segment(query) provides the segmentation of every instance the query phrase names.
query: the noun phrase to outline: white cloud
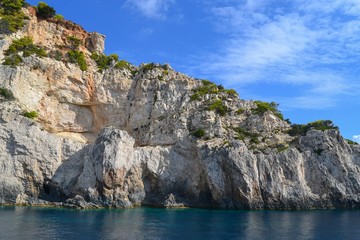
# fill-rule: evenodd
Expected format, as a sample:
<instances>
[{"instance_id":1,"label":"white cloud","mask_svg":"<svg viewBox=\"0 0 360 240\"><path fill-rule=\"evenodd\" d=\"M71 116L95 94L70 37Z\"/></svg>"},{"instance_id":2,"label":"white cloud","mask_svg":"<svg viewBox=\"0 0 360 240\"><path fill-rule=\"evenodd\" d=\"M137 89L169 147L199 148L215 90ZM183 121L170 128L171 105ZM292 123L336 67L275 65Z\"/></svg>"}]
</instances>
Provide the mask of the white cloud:
<instances>
[{"instance_id":1,"label":"white cloud","mask_svg":"<svg viewBox=\"0 0 360 240\"><path fill-rule=\"evenodd\" d=\"M141 13L143 15L149 18L160 19L166 19L168 10L171 5L175 3L175 0L127 0L125 3L126 6L129 6L134 9Z\"/></svg>"},{"instance_id":2,"label":"white cloud","mask_svg":"<svg viewBox=\"0 0 360 240\"><path fill-rule=\"evenodd\" d=\"M352 137L353 141L360 143L360 135L355 135Z\"/></svg>"},{"instance_id":3,"label":"white cloud","mask_svg":"<svg viewBox=\"0 0 360 240\"><path fill-rule=\"evenodd\" d=\"M227 35L228 39L213 53L207 54L201 68L204 74L214 76L228 85L248 84L252 82L274 82L295 85L301 85L304 90L300 95L289 99L292 106L299 108L328 108L336 105L340 96L354 94L360 96L360 89L353 80L357 75L355 68L344 67L345 65L356 64L360 61L360 9L360 0L320 0L316 1L310 0L277 1L273 0L265 1L256 0L234 1L214 1L210 12L213 16L216 29Z\"/></svg>"}]
</instances>

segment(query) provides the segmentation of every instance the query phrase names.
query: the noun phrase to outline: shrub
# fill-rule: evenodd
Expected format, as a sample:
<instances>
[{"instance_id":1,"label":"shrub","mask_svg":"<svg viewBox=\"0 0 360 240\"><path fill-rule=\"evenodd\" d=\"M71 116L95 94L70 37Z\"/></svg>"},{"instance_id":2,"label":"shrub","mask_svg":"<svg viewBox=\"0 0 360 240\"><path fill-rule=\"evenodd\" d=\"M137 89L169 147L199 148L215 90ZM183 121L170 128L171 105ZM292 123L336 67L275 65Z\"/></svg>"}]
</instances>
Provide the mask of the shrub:
<instances>
[{"instance_id":1,"label":"shrub","mask_svg":"<svg viewBox=\"0 0 360 240\"><path fill-rule=\"evenodd\" d=\"M31 111L29 112L24 112L23 115L24 116L31 119L34 119L38 117L38 113L35 111Z\"/></svg>"},{"instance_id":2,"label":"shrub","mask_svg":"<svg viewBox=\"0 0 360 240\"><path fill-rule=\"evenodd\" d=\"M5 51L5 55L7 56L21 52L23 52L23 56L26 57L31 56L29 55L35 54L40 57L44 57L47 56L47 55L44 49L34 44L33 45L33 41L31 37L30 37L27 36L17 40L14 40L7 50Z\"/></svg>"},{"instance_id":3,"label":"shrub","mask_svg":"<svg viewBox=\"0 0 360 240\"><path fill-rule=\"evenodd\" d=\"M226 93L230 96L234 97L239 95L238 94L236 91L237 90L231 89L227 89L229 90L224 90L225 92Z\"/></svg>"},{"instance_id":4,"label":"shrub","mask_svg":"<svg viewBox=\"0 0 360 240\"><path fill-rule=\"evenodd\" d=\"M334 125L332 121L330 120L319 120L317 121L311 122L307 124L295 124L291 125L291 129L289 131L288 129L288 134L292 136L305 135L306 135L307 131L311 129L314 129L318 130L323 131L331 129L338 129L338 127Z\"/></svg>"},{"instance_id":5,"label":"shrub","mask_svg":"<svg viewBox=\"0 0 360 240\"><path fill-rule=\"evenodd\" d=\"M346 139L347 143L353 145L360 145L358 143L348 139Z\"/></svg>"},{"instance_id":6,"label":"shrub","mask_svg":"<svg viewBox=\"0 0 360 240\"><path fill-rule=\"evenodd\" d=\"M149 63L149 64L144 65L142 69L143 69L144 73L145 72L149 71L155 68L157 66L153 63Z\"/></svg>"},{"instance_id":7,"label":"shrub","mask_svg":"<svg viewBox=\"0 0 360 240\"><path fill-rule=\"evenodd\" d=\"M284 144L278 144L277 147L276 146L278 152L282 152L288 149L290 147L288 145Z\"/></svg>"},{"instance_id":8,"label":"shrub","mask_svg":"<svg viewBox=\"0 0 360 240\"><path fill-rule=\"evenodd\" d=\"M284 119L282 114L278 109L278 104L274 102L269 103L267 102L257 101L253 102L256 104L257 108L251 110L255 114L262 114L266 112L266 111L270 111L276 116L282 120Z\"/></svg>"},{"instance_id":9,"label":"shrub","mask_svg":"<svg viewBox=\"0 0 360 240\"><path fill-rule=\"evenodd\" d=\"M126 69L130 70L130 63L124 60L121 60L117 62L115 66L116 69Z\"/></svg>"},{"instance_id":10,"label":"shrub","mask_svg":"<svg viewBox=\"0 0 360 240\"><path fill-rule=\"evenodd\" d=\"M0 88L0 95L4 97L5 99L10 100L14 100L15 98L12 92L9 90L5 88Z\"/></svg>"},{"instance_id":11,"label":"shrub","mask_svg":"<svg viewBox=\"0 0 360 240\"><path fill-rule=\"evenodd\" d=\"M0 20L0 34L10 34L13 32L10 29L10 23L7 19L3 18L1 19Z\"/></svg>"},{"instance_id":12,"label":"shrub","mask_svg":"<svg viewBox=\"0 0 360 240\"><path fill-rule=\"evenodd\" d=\"M70 45L69 47L72 49L74 49L78 48L81 44L81 40L78 38L74 36L68 36L67 39Z\"/></svg>"},{"instance_id":13,"label":"shrub","mask_svg":"<svg viewBox=\"0 0 360 240\"><path fill-rule=\"evenodd\" d=\"M202 80L202 86L199 87L193 90L195 96L190 99L197 100L201 100L201 97L207 94L217 94L221 92L225 93L230 96L232 97L234 96L238 96L237 92L233 89L228 89L230 90L224 89L225 88L221 85L217 85L214 83L208 80Z\"/></svg>"},{"instance_id":14,"label":"shrub","mask_svg":"<svg viewBox=\"0 0 360 240\"><path fill-rule=\"evenodd\" d=\"M49 52L48 57L52 58L58 61L61 61L63 57L62 51L61 53L59 50L57 50Z\"/></svg>"},{"instance_id":15,"label":"shrub","mask_svg":"<svg viewBox=\"0 0 360 240\"><path fill-rule=\"evenodd\" d=\"M241 108L240 108L234 112L238 115L239 115L245 112L245 109Z\"/></svg>"},{"instance_id":16,"label":"shrub","mask_svg":"<svg viewBox=\"0 0 360 240\"><path fill-rule=\"evenodd\" d=\"M1 10L0 8L0 18L1 16L0 25L0 33L5 34L9 34L15 32L23 27L24 23L25 15L21 10L22 6L26 3L22 0L2 0L0 1L2 8Z\"/></svg>"},{"instance_id":17,"label":"shrub","mask_svg":"<svg viewBox=\"0 0 360 240\"><path fill-rule=\"evenodd\" d=\"M235 139L240 140L245 140L247 138L251 138L251 142L255 143L259 143L260 142L256 139L260 136L257 134L251 133L240 127L235 127L237 128L233 128L233 129L236 133L237 134L235 138Z\"/></svg>"},{"instance_id":18,"label":"shrub","mask_svg":"<svg viewBox=\"0 0 360 240\"><path fill-rule=\"evenodd\" d=\"M205 132L203 129L198 129L194 131L193 130L192 135L198 138L203 138L201 137L205 136L206 133Z\"/></svg>"},{"instance_id":19,"label":"shrub","mask_svg":"<svg viewBox=\"0 0 360 240\"><path fill-rule=\"evenodd\" d=\"M84 54L83 52L75 50L70 50L67 54L69 61L69 62L74 63L78 65L82 71L86 71L87 70L87 66Z\"/></svg>"},{"instance_id":20,"label":"shrub","mask_svg":"<svg viewBox=\"0 0 360 240\"><path fill-rule=\"evenodd\" d=\"M1 64L10 66L14 67L17 66L23 62L23 59L17 54L13 54L13 55L6 57L5 58L3 63Z\"/></svg>"},{"instance_id":21,"label":"shrub","mask_svg":"<svg viewBox=\"0 0 360 240\"><path fill-rule=\"evenodd\" d=\"M60 20L64 19L64 16L60 14L57 14L53 17L56 19Z\"/></svg>"},{"instance_id":22,"label":"shrub","mask_svg":"<svg viewBox=\"0 0 360 240\"><path fill-rule=\"evenodd\" d=\"M215 111L222 116L226 116L224 115L228 112L228 108L223 104L222 100L215 100L215 101L211 103L208 107L208 110L213 111Z\"/></svg>"},{"instance_id":23,"label":"shrub","mask_svg":"<svg viewBox=\"0 0 360 240\"><path fill-rule=\"evenodd\" d=\"M54 9L44 2L39 2L37 8L37 16L40 18L45 19L53 17L56 15L56 11Z\"/></svg>"}]
</instances>

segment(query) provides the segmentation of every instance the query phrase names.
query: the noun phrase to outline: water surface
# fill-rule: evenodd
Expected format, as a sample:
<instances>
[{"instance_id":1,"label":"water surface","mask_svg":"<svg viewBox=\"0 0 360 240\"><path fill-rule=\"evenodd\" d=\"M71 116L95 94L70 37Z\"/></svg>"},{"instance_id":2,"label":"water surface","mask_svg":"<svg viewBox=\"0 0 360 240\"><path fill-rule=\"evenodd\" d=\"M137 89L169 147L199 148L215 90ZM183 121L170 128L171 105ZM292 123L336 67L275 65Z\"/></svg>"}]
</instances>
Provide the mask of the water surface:
<instances>
[{"instance_id":1,"label":"water surface","mask_svg":"<svg viewBox=\"0 0 360 240\"><path fill-rule=\"evenodd\" d=\"M360 211L354 210L285 211L245 211L186 209L164 209L142 208L123 210L77 210L46 208L22 207L0 207L0 239L123 239L207 239L334 239L360 239Z\"/></svg>"}]
</instances>

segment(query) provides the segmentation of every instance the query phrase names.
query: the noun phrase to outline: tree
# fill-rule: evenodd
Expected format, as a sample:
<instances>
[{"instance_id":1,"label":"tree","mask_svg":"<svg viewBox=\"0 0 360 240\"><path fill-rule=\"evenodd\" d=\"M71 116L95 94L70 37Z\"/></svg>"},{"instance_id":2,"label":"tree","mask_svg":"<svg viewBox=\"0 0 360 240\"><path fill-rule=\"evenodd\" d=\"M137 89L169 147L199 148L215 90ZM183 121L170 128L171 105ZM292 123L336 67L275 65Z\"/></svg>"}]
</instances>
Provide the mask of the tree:
<instances>
[{"instance_id":1,"label":"tree","mask_svg":"<svg viewBox=\"0 0 360 240\"><path fill-rule=\"evenodd\" d=\"M47 4L44 2L39 2L37 8L37 15L40 19L41 18L45 19L53 17L57 14L56 13L55 9L51 7Z\"/></svg>"}]
</instances>

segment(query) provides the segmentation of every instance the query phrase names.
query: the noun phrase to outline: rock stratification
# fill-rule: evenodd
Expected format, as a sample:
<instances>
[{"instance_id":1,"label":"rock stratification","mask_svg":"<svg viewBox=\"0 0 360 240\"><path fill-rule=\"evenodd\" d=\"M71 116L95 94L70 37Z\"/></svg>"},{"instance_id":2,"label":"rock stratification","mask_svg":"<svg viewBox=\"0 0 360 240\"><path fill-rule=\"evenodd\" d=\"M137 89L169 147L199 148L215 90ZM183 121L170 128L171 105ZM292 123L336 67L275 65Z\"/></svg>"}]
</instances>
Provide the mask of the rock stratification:
<instances>
[{"instance_id":1,"label":"rock stratification","mask_svg":"<svg viewBox=\"0 0 360 240\"><path fill-rule=\"evenodd\" d=\"M131 207L145 205L171 207L213 207L218 208L271 209L344 208L356 208L360 206L360 147L344 140L337 129L325 122L304 126L293 126L283 120L275 105L256 101L241 100L233 90L227 90L208 81L201 81L176 72L168 65L144 64L137 67L116 59L107 59L102 53L104 49L104 36L96 33L89 33L76 24L63 20L50 19L42 20L38 19L33 8L22 9L30 17L21 31L8 35L3 35L0 41L0 61L4 62L8 56L6 51L14 40L29 36L35 45L43 48L47 56L27 55L20 49L18 53L22 60L20 64L0 65L0 180L0 204L52 204L73 207L89 208L100 207ZM86 67L83 71L69 56L74 52L83 54ZM107 65L101 69L94 57L94 52L108 60ZM23 116L25 112L35 111L37 116L35 120Z\"/></svg>"}]
</instances>

